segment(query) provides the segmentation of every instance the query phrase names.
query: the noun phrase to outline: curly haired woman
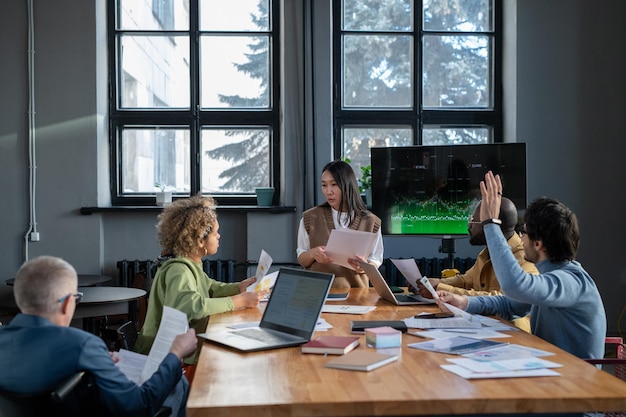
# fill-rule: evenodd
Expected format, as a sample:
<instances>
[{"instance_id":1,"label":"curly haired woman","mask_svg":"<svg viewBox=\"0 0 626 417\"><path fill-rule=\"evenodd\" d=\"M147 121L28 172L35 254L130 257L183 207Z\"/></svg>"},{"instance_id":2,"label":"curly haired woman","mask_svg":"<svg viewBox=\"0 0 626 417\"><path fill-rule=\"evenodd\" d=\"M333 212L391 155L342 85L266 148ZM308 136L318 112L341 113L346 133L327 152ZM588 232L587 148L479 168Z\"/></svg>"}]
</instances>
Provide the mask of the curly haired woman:
<instances>
[{"instance_id":1,"label":"curly haired woman","mask_svg":"<svg viewBox=\"0 0 626 417\"><path fill-rule=\"evenodd\" d=\"M266 292L247 292L246 288L255 282L256 278L252 277L237 283L225 283L209 278L202 268L202 258L217 253L220 236L214 198L198 195L185 199L177 200L165 208L159 216L157 227L157 233L162 249L162 255L151 289L145 321L134 348L139 353L148 354L156 336L159 327L164 306L174 308L187 314L190 326L200 333L205 331L209 316L238 309L256 307ZM185 364L190 365L186 371L186 375L191 383L201 344L199 341L197 352L185 360Z\"/></svg>"}]
</instances>

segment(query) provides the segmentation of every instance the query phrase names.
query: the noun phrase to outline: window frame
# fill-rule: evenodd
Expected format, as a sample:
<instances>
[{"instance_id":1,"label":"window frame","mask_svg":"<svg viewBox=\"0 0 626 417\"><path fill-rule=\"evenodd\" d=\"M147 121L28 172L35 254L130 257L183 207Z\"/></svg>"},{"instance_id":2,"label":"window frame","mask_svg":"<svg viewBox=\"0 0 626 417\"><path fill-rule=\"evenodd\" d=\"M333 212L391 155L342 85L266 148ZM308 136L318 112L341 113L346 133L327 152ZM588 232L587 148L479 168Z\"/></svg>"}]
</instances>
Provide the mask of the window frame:
<instances>
[{"instance_id":1,"label":"window frame","mask_svg":"<svg viewBox=\"0 0 626 417\"><path fill-rule=\"evenodd\" d=\"M344 128L365 126L374 128L378 125L386 128L390 125L411 126L413 131L413 145L422 145L423 127L438 126L488 127L492 129L491 143L503 143L503 105L502 88L503 76L502 38L503 28L502 1L493 0L493 32L429 31L424 31L422 19L423 9L421 0L414 0L413 31L409 32L414 37L413 48L414 70L412 75L413 89L413 109L398 109L374 108L369 109L355 108L342 109L343 92L342 77L343 72L342 43L342 35L351 31L342 31L342 16L343 0L335 0L332 6L332 23L333 37L332 41L333 77L333 140L332 147L335 157L344 156L342 132ZM493 104L493 109L478 109L474 108L464 109L424 109L422 96L423 74L422 55L423 38L428 35L457 35L455 34L485 35L492 38L492 72L491 76ZM373 31L358 31L359 34L389 34L394 32Z\"/></svg>"},{"instance_id":2,"label":"window frame","mask_svg":"<svg viewBox=\"0 0 626 417\"><path fill-rule=\"evenodd\" d=\"M281 41L280 34L281 20L279 0L268 0L271 28L267 33L270 39L269 64L270 92L270 103L267 109L253 108L249 109L216 108L200 109L200 38L203 33L213 33L199 30L199 0L189 0L189 11L190 21L188 30L133 30L117 29L117 16L118 0L107 0L108 99L109 158L111 205L116 206L154 205L157 189L153 192L126 194L122 192L122 168L121 139L123 129L127 127L136 128L171 127L189 130L190 141L189 145L190 193L173 193L174 199L188 197L201 192L202 157L200 153L202 132L203 128L231 128L235 129L264 126L271 130L270 148L269 185L275 188L274 202L281 201L281 130L280 117L281 95ZM134 34L138 35L151 33L187 35L189 40L190 94L190 109L142 108L122 108L117 86L121 79L120 51L119 41L124 34ZM219 205L257 205L254 191L246 193L211 193ZM241 32L247 36L253 36L255 32L251 31Z\"/></svg>"}]
</instances>

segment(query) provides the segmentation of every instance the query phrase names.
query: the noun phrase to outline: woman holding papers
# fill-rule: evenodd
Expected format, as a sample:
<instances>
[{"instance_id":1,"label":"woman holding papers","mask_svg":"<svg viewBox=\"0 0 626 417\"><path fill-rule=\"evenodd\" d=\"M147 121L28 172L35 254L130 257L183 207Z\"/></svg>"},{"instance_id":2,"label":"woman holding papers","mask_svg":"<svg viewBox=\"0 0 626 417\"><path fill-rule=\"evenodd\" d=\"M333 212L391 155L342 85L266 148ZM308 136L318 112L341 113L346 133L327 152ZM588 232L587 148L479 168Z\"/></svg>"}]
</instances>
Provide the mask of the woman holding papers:
<instances>
[{"instance_id":1,"label":"woman holding papers","mask_svg":"<svg viewBox=\"0 0 626 417\"><path fill-rule=\"evenodd\" d=\"M198 195L190 198L177 200L163 210L159 217L157 232L164 256L160 258L160 262L150 292L146 318L134 348L136 352L148 354L153 343L159 327L164 305L186 313L190 327L195 329L197 333L204 332L210 315L243 308L255 308L267 291L253 292L246 291L247 287L255 282L256 278L252 277L238 283L223 283L210 278L204 272L202 266L202 258L217 253L220 236L214 198ZM200 343L195 354L185 360L186 364L196 364ZM191 379L192 368L187 376Z\"/></svg>"},{"instance_id":2,"label":"woman holding papers","mask_svg":"<svg viewBox=\"0 0 626 417\"><path fill-rule=\"evenodd\" d=\"M348 163L339 160L328 163L323 169L321 181L321 188L327 202L305 211L299 225L297 254L300 265L307 269L335 274L333 288L369 287L368 279L359 265L357 260L366 261L379 267L383 259L383 244L381 230L381 220L367 209L361 198L358 188L356 176ZM334 264L333 259L326 251L326 245L333 229L349 229L374 233L375 237L371 252L363 255L354 254L354 259L349 259L350 268Z\"/></svg>"}]
</instances>

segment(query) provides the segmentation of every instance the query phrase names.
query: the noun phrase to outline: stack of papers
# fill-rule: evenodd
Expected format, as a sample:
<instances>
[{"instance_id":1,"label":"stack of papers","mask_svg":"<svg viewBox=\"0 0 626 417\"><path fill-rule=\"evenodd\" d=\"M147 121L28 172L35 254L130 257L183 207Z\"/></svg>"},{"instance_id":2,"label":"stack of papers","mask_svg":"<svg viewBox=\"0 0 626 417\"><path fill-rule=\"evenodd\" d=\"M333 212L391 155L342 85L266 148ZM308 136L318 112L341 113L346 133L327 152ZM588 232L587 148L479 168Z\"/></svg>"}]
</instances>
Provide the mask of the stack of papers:
<instances>
[{"instance_id":1,"label":"stack of papers","mask_svg":"<svg viewBox=\"0 0 626 417\"><path fill-rule=\"evenodd\" d=\"M427 341L409 344L408 347L419 349L436 352L460 355L476 351L503 345L507 342L501 342L484 339L479 339L462 336L455 336L441 339L435 339Z\"/></svg>"},{"instance_id":2,"label":"stack of papers","mask_svg":"<svg viewBox=\"0 0 626 417\"><path fill-rule=\"evenodd\" d=\"M511 325L508 325L494 318L479 315L464 313L468 316L457 316L449 318L422 318L418 315L403 319L409 328L430 329L466 329L468 328L472 330L477 329L489 329L493 331L516 331L520 330Z\"/></svg>"},{"instance_id":3,"label":"stack of papers","mask_svg":"<svg viewBox=\"0 0 626 417\"><path fill-rule=\"evenodd\" d=\"M484 362L466 358L454 358L447 361L454 363L449 365L441 365L442 368L466 379L510 378L515 377L559 376L559 373L550 369L561 367L560 364L539 358L512 359L508 360Z\"/></svg>"},{"instance_id":4,"label":"stack of papers","mask_svg":"<svg viewBox=\"0 0 626 417\"><path fill-rule=\"evenodd\" d=\"M541 356L553 355L554 353L512 344L488 349L479 350L463 355L459 358L450 358L446 360L451 364L440 365L442 368L464 378L469 379L506 378L518 377L561 376L554 369L563 365L541 358Z\"/></svg>"}]
</instances>

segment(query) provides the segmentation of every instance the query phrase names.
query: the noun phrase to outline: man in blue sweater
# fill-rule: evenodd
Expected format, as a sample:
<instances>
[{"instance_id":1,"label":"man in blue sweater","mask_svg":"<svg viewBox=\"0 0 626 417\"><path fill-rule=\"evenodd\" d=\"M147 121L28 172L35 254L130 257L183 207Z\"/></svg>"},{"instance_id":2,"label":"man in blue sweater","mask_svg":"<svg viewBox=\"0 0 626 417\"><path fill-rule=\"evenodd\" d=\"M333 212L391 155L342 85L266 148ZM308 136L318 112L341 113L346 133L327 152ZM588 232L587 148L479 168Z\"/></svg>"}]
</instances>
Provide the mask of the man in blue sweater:
<instances>
[{"instance_id":1,"label":"man in blue sweater","mask_svg":"<svg viewBox=\"0 0 626 417\"><path fill-rule=\"evenodd\" d=\"M504 295L469 297L451 294L444 291L439 293L441 300L473 314L496 315L509 320L516 316L523 316L529 313L532 333L580 358L603 358L606 329L606 317L602 300L594 281L578 262L574 260L578 248L579 234L577 219L574 213L563 204L553 199L542 197L535 200L528 206L524 218L525 222L522 239L526 259L536 264L539 275L526 273L512 254L499 226L498 216L503 189L500 177L488 171L481 185L482 202L480 214L493 266Z\"/></svg>"},{"instance_id":2,"label":"man in blue sweater","mask_svg":"<svg viewBox=\"0 0 626 417\"><path fill-rule=\"evenodd\" d=\"M58 257L43 256L24 263L17 274L14 287L14 295L21 312L6 326L0 326L0 362L3 366L0 376L0 390L28 394L50 391L78 371L88 371L94 376L102 406L113 416L151 416L164 405L171 407L173 417L185 416L189 384L182 375L181 360L195 352L197 343L194 330L177 336L174 340L169 351L154 374L140 386L129 380L114 363L103 340L93 334L69 326L78 301L82 295L78 292L76 272L70 264Z\"/></svg>"}]
</instances>

